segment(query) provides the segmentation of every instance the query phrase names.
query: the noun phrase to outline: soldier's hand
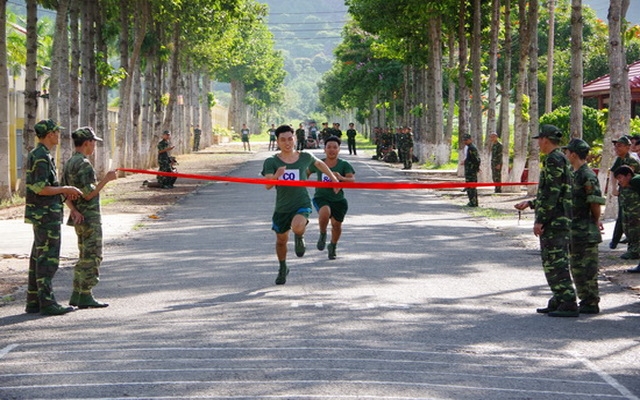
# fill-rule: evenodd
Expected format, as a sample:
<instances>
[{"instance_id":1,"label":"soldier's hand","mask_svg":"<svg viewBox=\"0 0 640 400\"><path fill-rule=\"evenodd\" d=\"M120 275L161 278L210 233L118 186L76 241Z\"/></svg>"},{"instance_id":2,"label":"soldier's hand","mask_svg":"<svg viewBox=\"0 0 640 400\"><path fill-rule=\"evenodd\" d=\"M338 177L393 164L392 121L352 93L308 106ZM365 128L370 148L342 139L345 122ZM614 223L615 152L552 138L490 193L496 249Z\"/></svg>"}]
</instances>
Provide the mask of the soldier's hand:
<instances>
[{"instance_id":1,"label":"soldier's hand","mask_svg":"<svg viewBox=\"0 0 640 400\"><path fill-rule=\"evenodd\" d=\"M514 205L515 208L519 210L524 210L528 208L529 207L529 203L528 201L525 201L518 203Z\"/></svg>"},{"instance_id":2,"label":"soldier's hand","mask_svg":"<svg viewBox=\"0 0 640 400\"><path fill-rule=\"evenodd\" d=\"M533 232L535 236L541 236L544 232L543 224L539 223L535 223L533 228Z\"/></svg>"},{"instance_id":3,"label":"soldier's hand","mask_svg":"<svg viewBox=\"0 0 640 400\"><path fill-rule=\"evenodd\" d=\"M82 196L82 192L77 188L74 186L64 186L63 189L63 193L65 197L71 200L75 200Z\"/></svg>"},{"instance_id":4,"label":"soldier's hand","mask_svg":"<svg viewBox=\"0 0 640 400\"><path fill-rule=\"evenodd\" d=\"M74 224L81 224L83 221L84 223L84 217L80 212L76 210L72 210L70 214L70 216Z\"/></svg>"},{"instance_id":5,"label":"soldier's hand","mask_svg":"<svg viewBox=\"0 0 640 400\"><path fill-rule=\"evenodd\" d=\"M115 170L110 170L112 171L108 171L104 178L106 181L107 182L112 181L117 179L117 174Z\"/></svg>"}]
</instances>

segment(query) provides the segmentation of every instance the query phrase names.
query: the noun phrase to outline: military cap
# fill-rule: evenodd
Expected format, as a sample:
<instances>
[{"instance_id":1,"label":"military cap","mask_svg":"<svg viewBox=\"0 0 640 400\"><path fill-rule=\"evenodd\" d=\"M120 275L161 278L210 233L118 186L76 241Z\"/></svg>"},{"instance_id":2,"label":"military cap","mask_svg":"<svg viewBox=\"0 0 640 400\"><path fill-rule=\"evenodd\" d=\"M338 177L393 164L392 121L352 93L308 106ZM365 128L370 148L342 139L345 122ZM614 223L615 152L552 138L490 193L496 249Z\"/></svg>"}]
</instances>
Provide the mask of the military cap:
<instances>
[{"instance_id":1,"label":"military cap","mask_svg":"<svg viewBox=\"0 0 640 400\"><path fill-rule=\"evenodd\" d=\"M576 138L573 138L567 145L562 147L562 148L578 154L588 154L590 147L584 140Z\"/></svg>"},{"instance_id":2,"label":"military cap","mask_svg":"<svg viewBox=\"0 0 640 400\"><path fill-rule=\"evenodd\" d=\"M611 143L621 143L625 145L631 145L631 143L630 139L626 136L623 136L619 138L611 141L613 142Z\"/></svg>"},{"instance_id":3,"label":"military cap","mask_svg":"<svg viewBox=\"0 0 640 400\"><path fill-rule=\"evenodd\" d=\"M58 125L51 119L42 120L37 123L34 127L34 129L38 138L43 138L50 132L51 132L65 128Z\"/></svg>"},{"instance_id":4,"label":"military cap","mask_svg":"<svg viewBox=\"0 0 640 400\"><path fill-rule=\"evenodd\" d=\"M90 140L103 141L103 139L96 136L95 131L94 133L93 128L86 126L87 127L82 127L78 129L72 133L72 139L81 138L86 140Z\"/></svg>"},{"instance_id":5,"label":"military cap","mask_svg":"<svg viewBox=\"0 0 640 400\"><path fill-rule=\"evenodd\" d=\"M469 134L463 134L462 136L462 140L468 140L472 139L471 135Z\"/></svg>"},{"instance_id":6,"label":"military cap","mask_svg":"<svg viewBox=\"0 0 640 400\"><path fill-rule=\"evenodd\" d=\"M562 137L563 134L559 128L553 125L545 124L540 127L540 130L537 136L533 136L534 139L546 137L553 140L559 141Z\"/></svg>"},{"instance_id":7,"label":"military cap","mask_svg":"<svg viewBox=\"0 0 640 400\"><path fill-rule=\"evenodd\" d=\"M172 133L168 130L164 130L163 133L163 135L167 134L171 134Z\"/></svg>"}]
</instances>

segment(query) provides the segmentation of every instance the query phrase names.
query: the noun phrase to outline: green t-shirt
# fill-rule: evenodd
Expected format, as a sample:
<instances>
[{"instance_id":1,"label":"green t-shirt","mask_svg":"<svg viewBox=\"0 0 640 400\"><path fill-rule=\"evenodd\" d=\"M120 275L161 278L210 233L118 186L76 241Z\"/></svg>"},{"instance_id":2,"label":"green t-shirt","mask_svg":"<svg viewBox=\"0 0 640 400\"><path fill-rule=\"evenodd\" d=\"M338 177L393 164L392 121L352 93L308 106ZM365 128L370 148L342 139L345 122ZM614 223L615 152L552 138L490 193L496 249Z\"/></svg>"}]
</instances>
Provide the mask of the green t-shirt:
<instances>
[{"instance_id":1,"label":"green t-shirt","mask_svg":"<svg viewBox=\"0 0 640 400\"><path fill-rule=\"evenodd\" d=\"M316 188L314 198L321 198L330 201L338 201L344 199L344 193L342 189L336 194L333 189L323 188ZM350 163L344 160L338 159L337 163L334 167L330 167L331 171L337 172L343 176L355 173L355 171ZM331 182L331 179L327 176L314 165L312 165L309 169L311 173L315 173L317 176L317 180L323 182Z\"/></svg>"},{"instance_id":2,"label":"green t-shirt","mask_svg":"<svg viewBox=\"0 0 640 400\"><path fill-rule=\"evenodd\" d=\"M96 188L97 184L96 173L88 158L83 154L79 152L75 152L65 165L62 180L62 184L65 186L69 185L74 186L81 190L85 196L92 192ZM76 208L85 217L85 223L101 221L100 208L100 196L98 195L87 201L81 197L73 201ZM73 222L70 218L66 224L73 225Z\"/></svg>"},{"instance_id":3,"label":"green t-shirt","mask_svg":"<svg viewBox=\"0 0 640 400\"><path fill-rule=\"evenodd\" d=\"M286 166L286 173L278 180L292 180L299 181L308 180L307 171L318 159L310 153L304 152L299 152L299 158L295 163L288 164L281 160L277 154L267 158L264 162L261 174L264 176L275 173L279 167ZM306 187L282 186L276 186L277 193L276 197L275 212L282 213L287 213L294 212L302 208L311 208L311 203L308 191Z\"/></svg>"}]
</instances>

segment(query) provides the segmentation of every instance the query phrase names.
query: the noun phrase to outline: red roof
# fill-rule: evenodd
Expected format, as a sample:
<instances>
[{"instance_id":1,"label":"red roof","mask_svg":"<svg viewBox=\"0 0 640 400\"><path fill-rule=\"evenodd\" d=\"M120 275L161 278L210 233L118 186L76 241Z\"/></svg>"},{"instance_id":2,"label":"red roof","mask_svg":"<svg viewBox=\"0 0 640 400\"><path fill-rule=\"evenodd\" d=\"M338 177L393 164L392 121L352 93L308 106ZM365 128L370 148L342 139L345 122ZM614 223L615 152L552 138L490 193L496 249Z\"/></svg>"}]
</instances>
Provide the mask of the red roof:
<instances>
[{"instance_id":1,"label":"red roof","mask_svg":"<svg viewBox=\"0 0 640 400\"><path fill-rule=\"evenodd\" d=\"M583 97L597 97L603 95L608 94L610 90L610 75L608 74L587 83L583 87ZM640 60L628 65L629 71L628 78L631 91L640 91Z\"/></svg>"}]
</instances>

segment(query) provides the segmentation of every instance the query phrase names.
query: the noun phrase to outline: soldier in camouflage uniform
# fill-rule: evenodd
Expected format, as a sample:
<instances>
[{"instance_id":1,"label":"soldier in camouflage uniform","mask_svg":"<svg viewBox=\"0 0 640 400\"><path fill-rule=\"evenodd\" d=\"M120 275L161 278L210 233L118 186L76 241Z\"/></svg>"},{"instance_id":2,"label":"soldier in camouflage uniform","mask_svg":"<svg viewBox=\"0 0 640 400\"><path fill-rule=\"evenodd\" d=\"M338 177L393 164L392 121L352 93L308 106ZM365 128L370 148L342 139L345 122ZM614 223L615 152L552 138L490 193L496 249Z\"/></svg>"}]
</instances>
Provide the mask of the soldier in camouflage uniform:
<instances>
[{"instance_id":1,"label":"soldier in camouflage uniform","mask_svg":"<svg viewBox=\"0 0 640 400\"><path fill-rule=\"evenodd\" d=\"M620 186L619 197L622 214L622 219L623 229L629 240L628 249L631 252L640 252L639 244L640 240L640 175L636 175L630 166L624 165L615 170L614 176ZM636 267L627 271L633 273L640 272L640 268Z\"/></svg>"},{"instance_id":2,"label":"soldier in camouflage uniform","mask_svg":"<svg viewBox=\"0 0 640 400\"><path fill-rule=\"evenodd\" d=\"M73 201L74 206L83 216L83 222L77 222L70 219L67 224L74 227L78 239L79 259L74 268L73 290L69 304L82 309L107 307L108 304L95 299L92 294L92 289L99 283L99 269L102 259L102 230L99 193L107 183L117 178L115 170L108 171L104 178L98 183L96 177L96 173L88 157L95 152L97 141L102 142L101 138L97 137L91 127L83 127L73 132L72 137L75 147L75 152L65 165L62 180L63 184L77 187L82 192L82 196Z\"/></svg>"},{"instance_id":3,"label":"soldier in camouflage uniform","mask_svg":"<svg viewBox=\"0 0 640 400\"><path fill-rule=\"evenodd\" d=\"M618 185L615 182L614 172L621 166L624 165L631 167L635 174L640 173L640 164L637 159L632 156L631 149L631 141L627 136L623 136L618 139L611 141L614 145L614 150L617 156L610 170L610 180L613 185L612 193L614 196L618 196L618 215L609 247L614 250L620 241L624 232L623 227L621 206L620 202ZM640 254L632 252L628 250L628 251L621 255L621 259L636 259L640 258Z\"/></svg>"},{"instance_id":4,"label":"soldier in camouflage uniform","mask_svg":"<svg viewBox=\"0 0 640 400\"><path fill-rule=\"evenodd\" d=\"M499 139L498 134L494 132L490 134L491 148L491 163L492 181L495 183L501 183L501 171L502 167L503 151L503 146ZM501 193L501 186L495 186L495 193Z\"/></svg>"},{"instance_id":5,"label":"soldier in camouflage uniform","mask_svg":"<svg viewBox=\"0 0 640 400\"><path fill-rule=\"evenodd\" d=\"M57 303L52 289L52 280L59 266L59 259L61 239L61 226L63 215L63 200L71 209L71 217L77 220L82 218L70 202L82 194L77 188L70 186L60 186L57 177L56 167L50 150L59 143L59 130L64 128L57 125L52 119L39 121L34 128L39 143L28 155L26 162L26 193L25 222L33 225L34 239L30 257L29 267L26 309L26 313L40 313L44 315L61 315L73 310L73 307L65 307Z\"/></svg>"},{"instance_id":6,"label":"soldier in camouflage uniform","mask_svg":"<svg viewBox=\"0 0 640 400\"><path fill-rule=\"evenodd\" d=\"M164 172L174 172L172 162L172 158L170 155L170 151L175 147L171 143L171 131L165 130L162 136L162 140L158 144L158 157L159 171ZM175 182L177 178L176 177L162 176L158 175L157 180L162 188L173 188Z\"/></svg>"},{"instance_id":7,"label":"soldier in camouflage uniform","mask_svg":"<svg viewBox=\"0 0 640 400\"><path fill-rule=\"evenodd\" d=\"M413 135L410 128L406 127L402 131L398 136L398 145L399 155L403 162L404 166L403 170L409 170L412 168L413 146L414 146Z\"/></svg>"},{"instance_id":8,"label":"soldier in camouflage uniform","mask_svg":"<svg viewBox=\"0 0 640 400\"><path fill-rule=\"evenodd\" d=\"M572 193L571 172L568 161L561 151L559 145L563 133L556 127L552 125L542 125L538 135L533 137L538 139L541 153L547 155L543 163L540 174L538 191L535 201L524 201L515 205L516 209L523 210L529 207L535 210L535 221L533 231L535 235L540 237L540 244L543 269L548 283L553 294L546 307L537 309L537 313L545 313L553 317L578 317L579 313L569 265L569 246L571 229L572 201Z\"/></svg>"},{"instance_id":9,"label":"soldier in camouflage uniform","mask_svg":"<svg viewBox=\"0 0 640 400\"><path fill-rule=\"evenodd\" d=\"M571 229L570 260L571 271L580 303L579 312L583 314L599 314L599 292L597 279L598 269L598 245L602 240L601 232L604 228L600 220L601 212L601 205L605 204L596 174L587 164L586 159L590 149L589 145L581 139L572 139L568 145L564 147L565 153L573 168L572 220Z\"/></svg>"},{"instance_id":10,"label":"soldier in camouflage uniform","mask_svg":"<svg viewBox=\"0 0 640 400\"><path fill-rule=\"evenodd\" d=\"M465 133L462 138L464 143L467 147L466 156L464 162L465 182L478 182L478 173L480 169L481 161L477 147L473 144L471 135ZM469 199L468 207L478 207L478 203L477 188L465 188Z\"/></svg>"}]
</instances>

